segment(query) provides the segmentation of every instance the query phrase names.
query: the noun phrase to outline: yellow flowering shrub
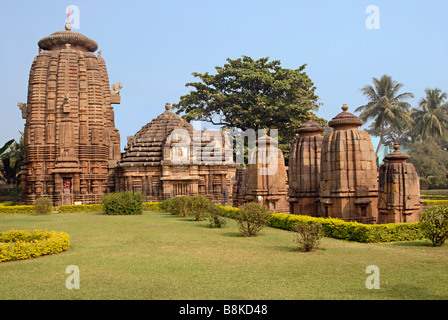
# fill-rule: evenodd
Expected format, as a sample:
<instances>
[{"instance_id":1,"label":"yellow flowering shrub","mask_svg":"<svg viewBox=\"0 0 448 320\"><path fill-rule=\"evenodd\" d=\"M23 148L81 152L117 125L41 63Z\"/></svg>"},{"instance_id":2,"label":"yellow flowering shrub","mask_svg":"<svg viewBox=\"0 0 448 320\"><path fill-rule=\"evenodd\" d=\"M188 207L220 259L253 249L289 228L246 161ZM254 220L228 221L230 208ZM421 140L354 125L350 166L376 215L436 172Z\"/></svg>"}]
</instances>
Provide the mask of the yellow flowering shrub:
<instances>
[{"instance_id":1,"label":"yellow flowering shrub","mask_svg":"<svg viewBox=\"0 0 448 320\"><path fill-rule=\"evenodd\" d=\"M160 206L160 202L144 202L143 205L143 211L154 211L161 210Z\"/></svg>"},{"instance_id":2,"label":"yellow flowering shrub","mask_svg":"<svg viewBox=\"0 0 448 320\"><path fill-rule=\"evenodd\" d=\"M103 208L101 204L91 204L87 205L67 205L59 206L56 210L60 213L67 213L88 212L102 212Z\"/></svg>"},{"instance_id":3,"label":"yellow flowering shrub","mask_svg":"<svg viewBox=\"0 0 448 320\"><path fill-rule=\"evenodd\" d=\"M0 262L8 261L12 261L38 257L40 256L58 253L62 252L68 249L70 244L70 236L65 232L41 230L16 230L12 230L7 232L0 232Z\"/></svg>"},{"instance_id":4,"label":"yellow flowering shrub","mask_svg":"<svg viewBox=\"0 0 448 320\"><path fill-rule=\"evenodd\" d=\"M32 205L16 205L12 206L0 206L0 214L34 214L34 206Z\"/></svg>"}]
</instances>

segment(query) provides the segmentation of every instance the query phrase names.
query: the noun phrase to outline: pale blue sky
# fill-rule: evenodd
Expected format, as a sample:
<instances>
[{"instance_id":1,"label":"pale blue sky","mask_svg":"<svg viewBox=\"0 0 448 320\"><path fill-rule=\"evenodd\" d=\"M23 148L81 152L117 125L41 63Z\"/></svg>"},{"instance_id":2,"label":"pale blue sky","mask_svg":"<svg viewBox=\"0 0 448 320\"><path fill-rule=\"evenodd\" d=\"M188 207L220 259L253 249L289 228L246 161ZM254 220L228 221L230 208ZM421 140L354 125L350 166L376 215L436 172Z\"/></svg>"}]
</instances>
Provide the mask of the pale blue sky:
<instances>
[{"instance_id":1,"label":"pale blue sky","mask_svg":"<svg viewBox=\"0 0 448 320\"><path fill-rule=\"evenodd\" d=\"M413 1L409 0L380 1L348 0L334 1L314 0L266 0L126 1L105 1L19 0L7 2L0 0L0 71L1 114L4 119L0 128L0 144L17 137L24 124L16 102L26 102L29 70L32 62L38 51L37 43L40 39L64 28L66 6L75 4L80 10L80 30L75 30L95 40L105 59L111 83L123 82L121 105L115 105L116 126L120 132L123 149L128 135L133 135L144 125L163 112L166 102L175 103L190 90L184 84L195 80L191 72L214 72L214 67L223 65L228 57L234 59L247 55L256 59L267 56L274 60L280 60L283 67L295 69L307 63L306 71L315 84L323 105L316 114L329 120L340 112L342 104L346 103L351 111L367 102L358 89L371 83L372 78L388 73L395 80L404 84L403 91L414 92L413 107L423 97L425 88L438 88L448 92L448 0ZM380 30L367 29L365 23L369 15L365 13L368 5L376 5L380 10Z\"/></svg>"}]
</instances>

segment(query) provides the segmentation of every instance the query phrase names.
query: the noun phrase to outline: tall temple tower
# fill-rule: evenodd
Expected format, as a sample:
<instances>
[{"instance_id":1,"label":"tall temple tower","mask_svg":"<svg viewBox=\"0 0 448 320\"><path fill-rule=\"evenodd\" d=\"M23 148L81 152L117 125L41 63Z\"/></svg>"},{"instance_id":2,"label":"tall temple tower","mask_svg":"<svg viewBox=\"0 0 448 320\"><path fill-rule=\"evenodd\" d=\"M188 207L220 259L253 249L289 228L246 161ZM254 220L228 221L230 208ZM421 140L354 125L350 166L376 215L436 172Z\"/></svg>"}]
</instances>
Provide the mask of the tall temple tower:
<instances>
[{"instance_id":1,"label":"tall temple tower","mask_svg":"<svg viewBox=\"0 0 448 320\"><path fill-rule=\"evenodd\" d=\"M111 104L120 104L119 87L111 91L105 62L99 50L98 56L93 53L98 49L97 43L81 34L71 31L71 24L67 23L64 31L58 31L38 41L39 51L32 64L30 71L27 104L19 103L23 118L26 119L24 134L25 153L24 164L21 170L23 202L31 205L37 197L43 196L50 197L56 206L80 202L87 204L100 202L103 194L114 189L113 171L120 158L120 138L114 122L114 112Z\"/></svg>"}]
</instances>

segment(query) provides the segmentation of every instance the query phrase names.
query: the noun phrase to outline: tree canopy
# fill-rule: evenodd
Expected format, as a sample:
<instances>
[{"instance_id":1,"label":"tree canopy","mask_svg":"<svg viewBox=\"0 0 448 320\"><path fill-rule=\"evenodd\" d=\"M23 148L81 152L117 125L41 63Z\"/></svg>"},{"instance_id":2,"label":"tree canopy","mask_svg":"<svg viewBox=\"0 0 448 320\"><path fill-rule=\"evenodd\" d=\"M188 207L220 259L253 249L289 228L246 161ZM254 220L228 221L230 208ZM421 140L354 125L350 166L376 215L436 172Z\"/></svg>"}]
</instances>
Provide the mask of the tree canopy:
<instances>
[{"instance_id":1,"label":"tree canopy","mask_svg":"<svg viewBox=\"0 0 448 320\"><path fill-rule=\"evenodd\" d=\"M395 81L388 75L383 75L380 79L372 78L373 85L368 85L360 89L363 94L369 101L368 103L355 109L356 112L362 112L359 117L364 121L373 120L369 133L377 135L381 138L375 153L378 153L379 148L384 142L384 138L386 131L390 132L403 132L403 130L411 125L413 121L409 114L410 104L404 100L414 97L412 93L398 93L404 85Z\"/></svg>"},{"instance_id":2,"label":"tree canopy","mask_svg":"<svg viewBox=\"0 0 448 320\"><path fill-rule=\"evenodd\" d=\"M421 99L419 103L419 109L413 109L411 115L416 124L413 129L413 135L417 140L438 139L448 139L448 102L445 101L448 97L447 93L437 88L433 89L425 89L426 97Z\"/></svg>"},{"instance_id":3,"label":"tree canopy","mask_svg":"<svg viewBox=\"0 0 448 320\"><path fill-rule=\"evenodd\" d=\"M315 93L314 84L305 72L306 63L297 69L282 68L279 60L269 61L269 57L254 60L246 55L234 60L229 58L223 67L215 67L217 74L202 73L192 73L195 77L200 79L200 82L187 83L186 86L195 88L190 93L181 97L179 103L173 105L179 115L184 113L183 118L188 121L195 120L205 121L228 128L237 128L242 130L253 129L257 131L261 129L278 129L279 145L284 152L288 152L290 144L295 136L294 130L305 121L307 114L317 110L320 105L319 98ZM314 116L315 120L325 126L327 121Z\"/></svg>"},{"instance_id":4,"label":"tree canopy","mask_svg":"<svg viewBox=\"0 0 448 320\"><path fill-rule=\"evenodd\" d=\"M415 166L416 170L421 177L427 178L432 176L439 177L445 177L448 171L448 151L442 150L438 144L433 140L429 140L424 142L417 142L413 143L410 150L410 154L411 158L407 162L411 163Z\"/></svg>"}]
</instances>

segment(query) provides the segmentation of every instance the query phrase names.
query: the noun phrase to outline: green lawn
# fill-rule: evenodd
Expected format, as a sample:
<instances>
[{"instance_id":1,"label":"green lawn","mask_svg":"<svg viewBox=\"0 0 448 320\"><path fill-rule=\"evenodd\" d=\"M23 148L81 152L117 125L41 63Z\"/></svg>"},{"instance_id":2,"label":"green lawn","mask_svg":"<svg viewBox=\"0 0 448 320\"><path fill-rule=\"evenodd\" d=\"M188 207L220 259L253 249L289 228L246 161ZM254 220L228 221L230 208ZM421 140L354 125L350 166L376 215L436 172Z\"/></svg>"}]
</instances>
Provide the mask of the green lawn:
<instances>
[{"instance_id":1,"label":"green lawn","mask_svg":"<svg viewBox=\"0 0 448 320\"><path fill-rule=\"evenodd\" d=\"M42 216L28 215L0 215L0 232L12 229L43 229L68 232L71 237L70 250L60 254L27 260L0 263L0 299L162 299L166 300L215 299L390 299L448 299L448 247L433 248L428 246L426 241L388 244L362 244L324 238L321 244L322 251L308 253L298 252L291 232L270 228L264 228L259 236L250 238L240 237L235 221L231 221L224 230L207 228L208 221L195 222L190 218L182 218L161 212L146 212L138 216L108 216L96 213L56 214ZM64 272L69 265L77 265L80 271L80 289L67 290L65 281L69 275ZM380 289L367 289L365 284L367 276L366 267L370 265L377 265L380 271Z\"/></svg>"}]
</instances>

